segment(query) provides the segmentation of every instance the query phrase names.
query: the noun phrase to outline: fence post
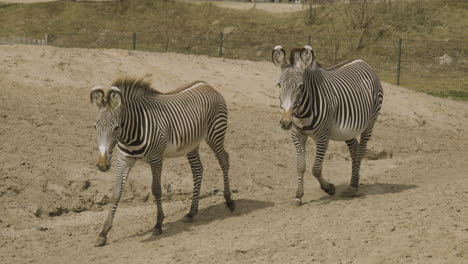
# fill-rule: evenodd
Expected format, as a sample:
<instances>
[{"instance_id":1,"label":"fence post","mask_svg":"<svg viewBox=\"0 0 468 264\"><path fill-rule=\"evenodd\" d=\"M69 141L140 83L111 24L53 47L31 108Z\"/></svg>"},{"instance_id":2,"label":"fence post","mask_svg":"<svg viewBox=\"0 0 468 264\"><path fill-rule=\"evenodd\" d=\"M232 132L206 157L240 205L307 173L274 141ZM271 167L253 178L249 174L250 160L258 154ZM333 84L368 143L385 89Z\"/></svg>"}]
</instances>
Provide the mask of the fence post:
<instances>
[{"instance_id":1,"label":"fence post","mask_svg":"<svg viewBox=\"0 0 468 264\"><path fill-rule=\"evenodd\" d=\"M309 34L308 39L308 45L311 46L311 37Z\"/></svg>"},{"instance_id":2,"label":"fence post","mask_svg":"<svg viewBox=\"0 0 468 264\"><path fill-rule=\"evenodd\" d=\"M48 35L46 32L44 37L45 43L45 45L48 45Z\"/></svg>"},{"instance_id":3,"label":"fence post","mask_svg":"<svg viewBox=\"0 0 468 264\"><path fill-rule=\"evenodd\" d=\"M169 40L169 32L170 31L166 30L166 39L165 48L165 52L168 52L170 38Z\"/></svg>"},{"instance_id":4,"label":"fence post","mask_svg":"<svg viewBox=\"0 0 468 264\"><path fill-rule=\"evenodd\" d=\"M222 32L220 32L220 42L219 53L219 57L223 57L223 49L224 33Z\"/></svg>"},{"instance_id":5,"label":"fence post","mask_svg":"<svg viewBox=\"0 0 468 264\"><path fill-rule=\"evenodd\" d=\"M402 45L402 40L400 37L398 44L398 51L397 68L397 78L396 83L399 87L400 83L400 77L401 61Z\"/></svg>"},{"instance_id":6,"label":"fence post","mask_svg":"<svg viewBox=\"0 0 468 264\"><path fill-rule=\"evenodd\" d=\"M134 31L133 36L133 50L136 50L136 34Z\"/></svg>"}]
</instances>

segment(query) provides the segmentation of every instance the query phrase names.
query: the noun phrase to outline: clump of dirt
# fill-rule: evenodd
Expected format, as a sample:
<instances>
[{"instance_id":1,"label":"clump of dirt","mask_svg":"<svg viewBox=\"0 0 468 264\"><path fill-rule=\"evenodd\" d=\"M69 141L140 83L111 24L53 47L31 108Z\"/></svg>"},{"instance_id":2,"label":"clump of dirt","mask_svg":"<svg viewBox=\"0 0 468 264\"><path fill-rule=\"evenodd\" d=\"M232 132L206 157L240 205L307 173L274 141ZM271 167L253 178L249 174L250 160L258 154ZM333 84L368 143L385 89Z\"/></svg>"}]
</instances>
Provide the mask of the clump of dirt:
<instances>
[{"instance_id":1,"label":"clump of dirt","mask_svg":"<svg viewBox=\"0 0 468 264\"><path fill-rule=\"evenodd\" d=\"M393 150L382 150L378 151L371 149L370 149L366 151L366 153L365 158L371 160L378 160L392 158L393 156Z\"/></svg>"}]
</instances>

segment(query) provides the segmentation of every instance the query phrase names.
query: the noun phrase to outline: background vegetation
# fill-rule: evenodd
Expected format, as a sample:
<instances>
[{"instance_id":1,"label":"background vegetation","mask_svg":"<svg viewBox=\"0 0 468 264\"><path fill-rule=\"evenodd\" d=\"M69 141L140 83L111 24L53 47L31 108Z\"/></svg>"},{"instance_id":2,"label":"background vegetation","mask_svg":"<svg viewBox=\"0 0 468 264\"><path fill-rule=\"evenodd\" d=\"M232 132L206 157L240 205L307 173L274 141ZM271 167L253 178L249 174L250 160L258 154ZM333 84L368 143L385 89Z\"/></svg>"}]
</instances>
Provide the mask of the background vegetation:
<instances>
[{"instance_id":1,"label":"background vegetation","mask_svg":"<svg viewBox=\"0 0 468 264\"><path fill-rule=\"evenodd\" d=\"M351 58L363 58L376 68L382 80L395 84L398 52L398 40L402 37L401 85L440 96L468 99L468 0L446 0L380 1L352 0L350 4L326 4L324 0L305 0L303 12L273 14L253 8L246 11L219 8L212 3L194 4L172 0L125 0L113 2L85 2L63 1L27 5L13 4L0 6L0 36L42 38L46 32L49 37L49 44L62 47L115 48L131 49L133 32L137 37L137 49L162 52L168 51L219 56L220 32L224 32L223 57L256 60L270 60L271 48L280 43L287 49L308 44L310 36L320 62L326 66ZM452 61L438 59L446 54Z\"/></svg>"}]
</instances>

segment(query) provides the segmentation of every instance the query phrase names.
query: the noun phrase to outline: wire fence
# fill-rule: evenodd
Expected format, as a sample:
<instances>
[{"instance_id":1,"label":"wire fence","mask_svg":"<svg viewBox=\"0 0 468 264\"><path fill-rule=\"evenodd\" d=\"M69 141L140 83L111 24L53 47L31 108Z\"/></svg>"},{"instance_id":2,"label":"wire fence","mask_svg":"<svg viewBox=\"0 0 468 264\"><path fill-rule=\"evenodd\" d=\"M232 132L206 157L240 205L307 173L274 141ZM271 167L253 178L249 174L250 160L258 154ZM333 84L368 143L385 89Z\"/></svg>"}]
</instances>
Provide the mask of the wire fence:
<instances>
[{"instance_id":1,"label":"wire fence","mask_svg":"<svg viewBox=\"0 0 468 264\"><path fill-rule=\"evenodd\" d=\"M318 60L325 68L345 60L359 58L368 62L377 72L382 81L415 89L439 96L448 96L468 100L468 41L437 41L398 39L387 41L378 41L357 50L352 40L328 36L320 38L315 38L306 34L263 34L244 32L221 33L217 32L208 32L200 34L173 30L169 31L139 32L120 32L110 31L103 33L81 33L75 34L49 33L41 43L62 47L131 49L156 52L172 52L203 55L233 59L244 59L258 61L271 61L271 51L274 46L281 45L288 50L295 47L302 47L307 44L312 45Z\"/></svg>"}]
</instances>

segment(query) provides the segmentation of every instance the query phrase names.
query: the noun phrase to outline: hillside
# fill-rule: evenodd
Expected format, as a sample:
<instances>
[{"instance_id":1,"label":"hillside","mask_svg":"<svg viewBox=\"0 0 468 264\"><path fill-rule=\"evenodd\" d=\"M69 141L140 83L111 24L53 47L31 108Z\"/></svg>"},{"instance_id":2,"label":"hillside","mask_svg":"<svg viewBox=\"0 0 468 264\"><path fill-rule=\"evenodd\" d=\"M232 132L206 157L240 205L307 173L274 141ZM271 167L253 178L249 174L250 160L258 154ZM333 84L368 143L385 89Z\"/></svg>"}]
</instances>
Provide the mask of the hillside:
<instances>
[{"instance_id":1,"label":"hillside","mask_svg":"<svg viewBox=\"0 0 468 264\"><path fill-rule=\"evenodd\" d=\"M326 263L464 263L468 257L467 190L468 104L434 97L384 83L385 97L382 112L369 145L371 155L363 163L361 174L363 197L343 200L339 195L345 188L350 178L351 164L345 144L332 142L324 164L324 176L338 186L338 196L330 197L322 192L310 171L314 147L313 142L309 143L304 205L298 208L288 204L295 191L295 151L288 134L279 128L278 93L274 84L279 72L272 63L222 59L172 53L156 53L110 49L68 49L35 46L3 45L0 49L0 60L3 66L0 81L0 138L2 154L0 158L0 254L4 263L72 263L147 262L264 263L309 262ZM107 213L114 172L100 173L94 165L97 153L93 126L94 108L89 101L89 89L98 84L109 84L116 78L126 74L151 78L158 89L168 91L186 82L198 79L206 80L225 96L230 110L230 125L226 145L231 157L231 178L237 209L233 214L224 207L221 193L222 177L212 153L203 145L201 154L205 169L200 213L194 224L183 223L181 219L189 209L192 183L189 166L184 158L166 160L163 169L163 183L172 187L164 190L165 232L160 238L150 235L156 211L150 191L150 174L146 164L138 164L132 172L107 245L102 248L94 248L93 244Z\"/></svg>"},{"instance_id":2,"label":"hillside","mask_svg":"<svg viewBox=\"0 0 468 264\"><path fill-rule=\"evenodd\" d=\"M220 56L220 45L225 58L269 61L271 48L278 44L288 48L297 47L311 42L321 63L329 66L346 59L361 58L369 62L378 72L381 79L392 84L397 83L397 66L401 64L400 85L439 96L466 100L468 96L468 80L465 75L468 70L468 35L466 31L468 24L468 2L461 0L446 0L388 1L370 2L365 5L360 1L353 5L326 5L310 8L306 5L298 11L276 13L277 9L286 5L263 4L256 8L237 10L218 6L245 6L249 3L224 3L198 2L194 4L186 1L164 0L109 1L61 1L23 5L19 4L1 5L0 10L0 43L4 38L16 43L27 38L43 39L46 33L49 45L61 47L135 49L148 51L206 55L216 57ZM403 38L400 64L398 41ZM263 7L276 8L274 13L265 11ZM220 32L224 32L222 45Z\"/></svg>"}]
</instances>

